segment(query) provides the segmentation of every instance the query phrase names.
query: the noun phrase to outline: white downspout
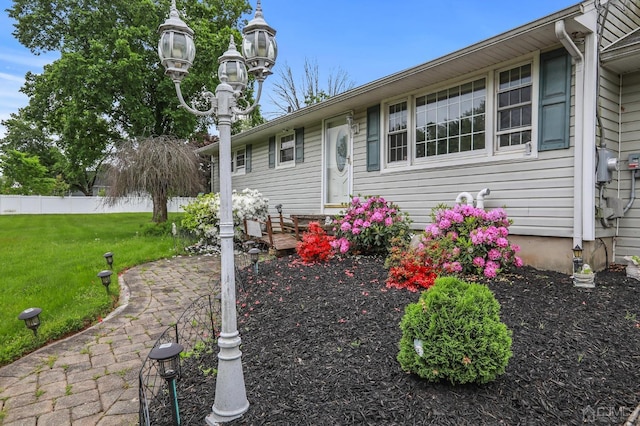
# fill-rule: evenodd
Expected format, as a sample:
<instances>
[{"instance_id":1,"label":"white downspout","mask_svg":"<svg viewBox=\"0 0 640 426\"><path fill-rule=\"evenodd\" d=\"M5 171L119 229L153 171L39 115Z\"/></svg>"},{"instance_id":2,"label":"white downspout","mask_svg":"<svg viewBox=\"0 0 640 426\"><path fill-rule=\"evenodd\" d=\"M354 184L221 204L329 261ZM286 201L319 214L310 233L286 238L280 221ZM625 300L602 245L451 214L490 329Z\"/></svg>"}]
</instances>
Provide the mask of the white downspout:
<instances>
[{"instance_id":1,"label":"white downspout","mask_svg":"<svg viewBox=\"0 0 640 426\"><path fill-rule=\"evenodd\" d=\"M484 209L484 198L485 196L490 194L490 190L489 188L485 188L478 192L478 193L476 197L476 207L482 209Z\"/></svg>"},{"instance_id":2,"label":"white downspout","mask_svg":"<svg viewBox=\"0 0 640 426\"><path fill-rule=\"evenodd\" d=\"M555 23L555 30L556 36L573 58L575 66L575 91L574 160L573 221L573 240L572 247L578 246L583 247L583 216L582 203L583 195L582 191L583 187L583 127L584 105L584 57L580 51L570 38L566 31L564 21L560 20Z\"/></svg>"}]
</instances>

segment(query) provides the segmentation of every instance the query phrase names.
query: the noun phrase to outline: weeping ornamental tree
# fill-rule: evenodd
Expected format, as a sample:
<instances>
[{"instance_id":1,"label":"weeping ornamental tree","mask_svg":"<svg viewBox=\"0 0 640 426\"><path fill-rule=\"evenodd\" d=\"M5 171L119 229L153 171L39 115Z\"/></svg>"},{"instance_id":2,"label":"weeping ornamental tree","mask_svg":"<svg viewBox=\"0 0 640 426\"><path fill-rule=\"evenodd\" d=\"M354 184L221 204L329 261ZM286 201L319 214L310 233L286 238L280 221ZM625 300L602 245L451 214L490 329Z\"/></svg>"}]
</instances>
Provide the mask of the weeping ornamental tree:
<instances>
[{"instance_id":1,"label":"weeping ornamental tree","mask_svg":"<svg viewBox=\"0 0 640 426\"><path fill-rule=\"evenodd\" d=\"M122 201L121 197L130 196L151 196L153 203L153 222L160 223L167 221L167 204L169 199L176 196L193 196L202 191L204 183L199 168L199 159L195 153L192 145L173 137L161 136L125 142L119 147L107 172L107 195L105 202L110 205L114 205Z\"/></svg>"}]
</instances>

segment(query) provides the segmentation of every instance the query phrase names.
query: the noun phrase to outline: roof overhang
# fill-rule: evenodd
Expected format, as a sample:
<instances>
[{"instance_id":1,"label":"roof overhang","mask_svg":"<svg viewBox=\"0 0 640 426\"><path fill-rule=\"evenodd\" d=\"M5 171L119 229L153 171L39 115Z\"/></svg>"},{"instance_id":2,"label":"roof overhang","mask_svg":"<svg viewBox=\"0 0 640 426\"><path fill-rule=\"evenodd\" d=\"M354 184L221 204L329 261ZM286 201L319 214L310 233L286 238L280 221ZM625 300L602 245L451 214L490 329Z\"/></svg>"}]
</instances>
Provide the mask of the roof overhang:
<instances>
[{"instance_id":1,"label":"roof overhang","mask_svg":"<svg viewBox=\"0 0 640 426\"><path fill-rule=\"evenodd\" d=\"M232 145L248 143L258 138L267 138L272 135L286 130L296 128L356 109L377 104L400 93L409 93L434 84L466 75L556 44L560 44L555 34L555 21L564 20L567 32L585 32L587 29L573 19L583 13L583 4L579 3L553 14L423 64L399 72L347 91L319 103L313 104L272 120L233 136ZM201 154L215 154L218 150L218 144L200 148L197 152Z\"/></svg>"},{"instance_id":2,"label":"roof overhang","mask_svg":"<svg viewBox=\"0 0 640 426\"><path fill-rule=\"evenodd\" d=\"M640 69L640 27L634 30L615 42L603 49L600 55L602 65L611 70L620 74L636 71Z\"/></svg>"}]
</instances>

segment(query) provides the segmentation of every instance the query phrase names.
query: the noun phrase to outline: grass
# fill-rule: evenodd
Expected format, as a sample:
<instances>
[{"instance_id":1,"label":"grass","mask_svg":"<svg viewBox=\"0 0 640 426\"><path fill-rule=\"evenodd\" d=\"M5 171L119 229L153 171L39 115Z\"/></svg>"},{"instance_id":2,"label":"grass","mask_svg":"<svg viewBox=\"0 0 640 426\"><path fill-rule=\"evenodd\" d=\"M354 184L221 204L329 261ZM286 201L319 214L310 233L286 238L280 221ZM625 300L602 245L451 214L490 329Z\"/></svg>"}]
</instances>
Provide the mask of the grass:
<instances>
[{"instance_id":1,"label":"grass","mask_svg":"<svg viewBox=\"0 0 640 426\"><path fill-rule=\"evenodd\" d=\"M135 265L175 255L183 246L176 243L170 232L163 234L159 228L150 224L150 213L123 213L118 214L64 215L4 215L0 216L0 312L0 366L8 364L21 356L50 342L87 327L106 315L116 306L119 296L118 273ZM41 323L36 336L17 318L21 311L30 307L42 308ZM112 282L108 293L97 276L98 272L108 268L103 254L109 251L114 253ZM171 222L180 223L180 214L169 216L169 231Z\"/></svg>"}]
</instances>

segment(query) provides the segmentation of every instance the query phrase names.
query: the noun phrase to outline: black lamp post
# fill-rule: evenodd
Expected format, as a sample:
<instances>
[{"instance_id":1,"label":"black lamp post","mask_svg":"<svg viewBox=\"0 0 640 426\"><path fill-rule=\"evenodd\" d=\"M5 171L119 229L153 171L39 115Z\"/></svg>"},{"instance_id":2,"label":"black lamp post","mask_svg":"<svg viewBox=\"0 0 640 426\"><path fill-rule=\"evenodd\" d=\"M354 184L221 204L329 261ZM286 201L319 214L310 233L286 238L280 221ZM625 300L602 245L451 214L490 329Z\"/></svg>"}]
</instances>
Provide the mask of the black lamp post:
<instances>
[{"instance_id":1,"label":"black lamp post","mask_svg":"<svg viewBox=\"0 0 640 426\"><path fill-rule=\"evenodd\" d=\"M108 252L103 255L110 270L111 268L112 270L113 260L113 254L112 252Z\"/></svg>"},{"instance_id":2,"label":"black lamp post","mask_svg":"<svg viewBox=\"0 0 640 426\"><path fill-rule=\"evenodd\" d=\"M96 275L101 279L103 285L104 285L107 292L108 294L109 290L108 288L111 282L111 275L114 273L110 270L104 270L100 272Z\"/></svg>"},{"instance_id":3,"label":"black lamp post","mask_svg":"<svg viewBox=\"0 0 640 426\"><path fill-rule=\"evenodd\" d=\"M258 264L260 249L256 247L252 247L248 252L250 256L250 259L253 264L254 274L258 275Z\"/></svg>"},{"instance_id":4,"label":"black lamp post","mask_svg":"<svg viewBox=\"0 0 640 426\"><path fill-rule=\"evenodd\" d=\"M576 245L572 250L573 254L573 272L576 273L580 271L582 267L583 262L583 258L582 257L583 251L580 245Z\"/></svg>"},{"instance_id":5,"label":"black lamp post","mask_svg":"<svg viewBox=\"0 0 640 426\"><path fill-rule=\"evenodd\" d=\"M172 413L174 425L181 425L176 388L176 378L180 376L180 359L179 355L185 347L177 343L172 342L162 344L157 347L153 348L149 354L149 358L157 361L160 375L166 380L170 392Z\"/></svg>"},{"instance_id":6,"label":"black lamp post","mask_svg":"<svg viewBox=\"0 0 640 426\"><path fill-rule=\"evenodd\" d=\"M40 324L39 314L43 311L39 308L28 308L23 311L19 314L18 319L25 321L26 327L32 330L35 336L37 336L37 330Z\"/></svg>"}]
</instances>

